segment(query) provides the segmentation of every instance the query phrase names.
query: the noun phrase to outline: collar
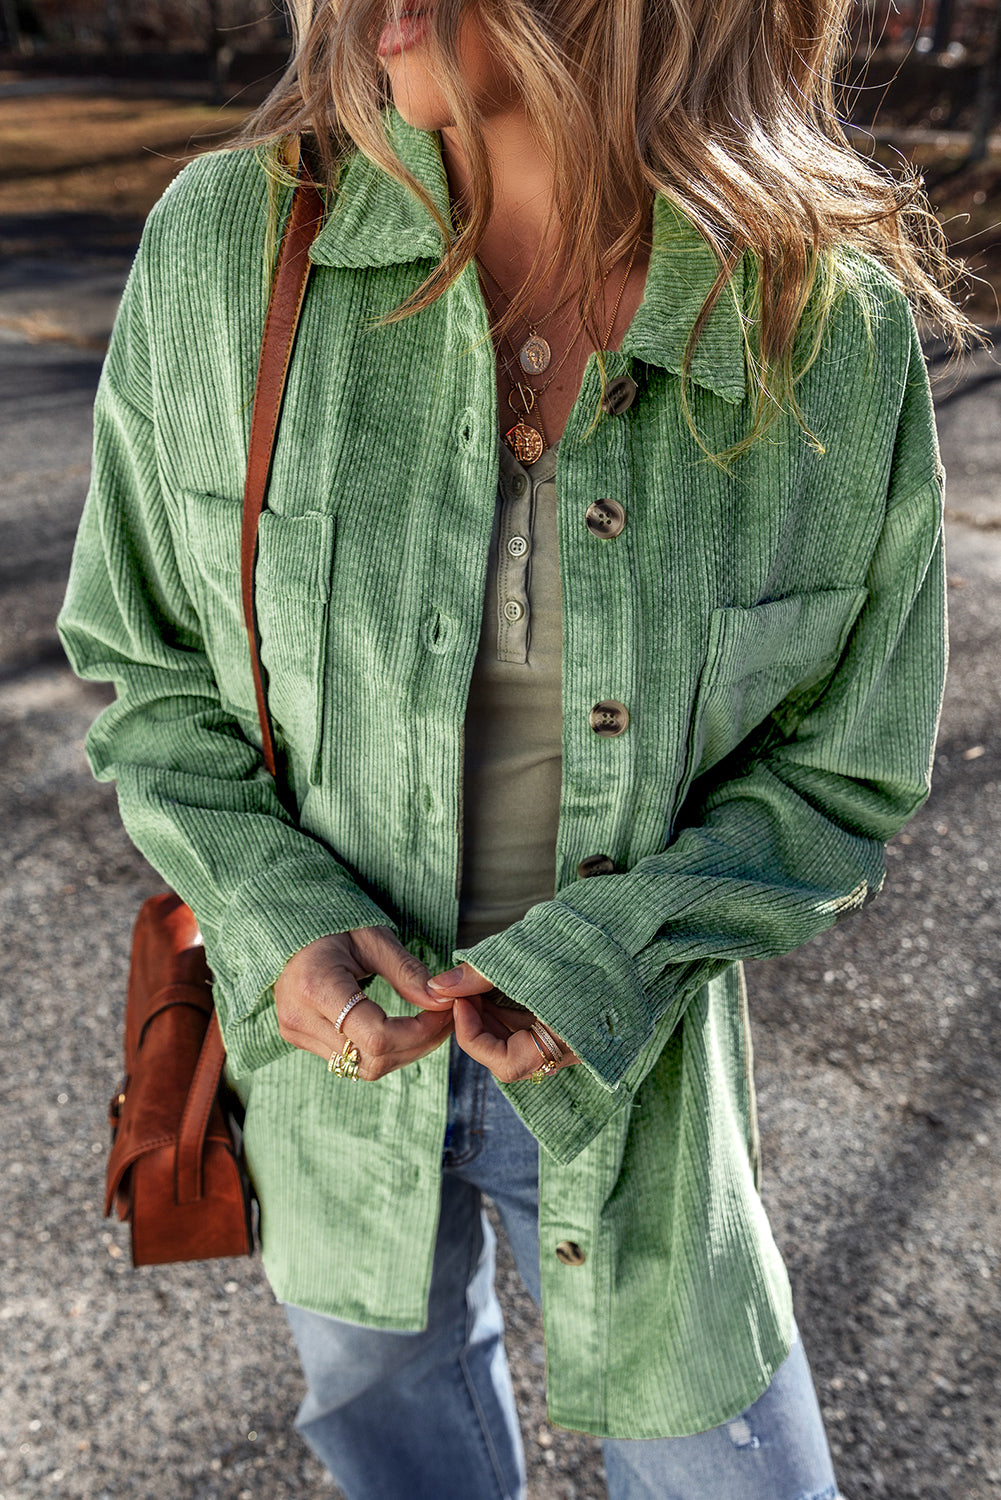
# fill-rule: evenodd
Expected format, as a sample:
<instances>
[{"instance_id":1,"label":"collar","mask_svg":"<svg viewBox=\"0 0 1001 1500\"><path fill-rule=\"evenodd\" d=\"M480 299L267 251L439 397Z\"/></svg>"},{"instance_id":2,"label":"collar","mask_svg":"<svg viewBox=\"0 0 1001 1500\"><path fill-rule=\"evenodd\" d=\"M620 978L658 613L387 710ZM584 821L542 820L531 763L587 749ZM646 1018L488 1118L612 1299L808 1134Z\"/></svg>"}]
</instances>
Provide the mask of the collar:
<instances>
[{"instance_id":1,"label":"collar","mask_svg":"<svg viewBox=\"0 0 1001 1500\"><path fill-rule=\"evenodd\" d=\"M333 208L311 248L310 257L317 265L360 269L389 266L422 259L439 260L443 246L437 226L417 199L379 166L355 150L344 166ZM680 374L689 335L718 271L710 245L683 211L667 196L659 193L654 202L652 250L644 297L623 340L621 354ZM691 381L739 404L746 395L744 309L746 272L743 262L718 300L695 349L690 366ZM416 130L391 108L386 117L388 137L406 167L421 182L447 223L450 210L448 183L437 133Z\"/></svg>"}]
</instances>

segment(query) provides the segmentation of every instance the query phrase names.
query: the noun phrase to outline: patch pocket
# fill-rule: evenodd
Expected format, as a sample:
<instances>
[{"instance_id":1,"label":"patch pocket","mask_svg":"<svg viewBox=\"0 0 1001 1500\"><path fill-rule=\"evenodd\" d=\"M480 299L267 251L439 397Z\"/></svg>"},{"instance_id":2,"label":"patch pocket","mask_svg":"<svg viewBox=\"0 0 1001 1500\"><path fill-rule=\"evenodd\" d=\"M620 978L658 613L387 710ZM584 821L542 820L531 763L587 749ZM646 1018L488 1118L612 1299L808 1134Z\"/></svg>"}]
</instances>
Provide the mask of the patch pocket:
<instances>
[{"instance_id":1,"label":"patch pocket","mask_svg":"<svg viewBox=\"0 0 1001 1500\"><path fill-rule=\"evenodd\" d=\"M685 787L724 758L787 699L798 699L821 686L839 661L851 629L868 596L865 589L830 589L795 595L747 608L723 608L712 611L707 656L694 703Z\"/></svg>"},{"instance_id":2,"label":"patch pocket","mask_svg":"<svg viewBox=\"0 0 1001 1500\"><path fill-rule=\"evenodd\" d=\"M240 575L242 502L202 492L189 491L181 493L186 552L179 560L199 616L204 646L214 674L224 708L256 720L255 695L243 616Z\"/></svg>"},{"instance_id":3,"label":"patch pocket","mask_svg":"<svg viewBox=\"0 0 1001 1500\"><path fill-rule=\"evenodd\" d=\"M266 673L269 708L275 731L291 758L293 770L304 770L311 784L316 782L322 747L321 718L335 528L334 517L316 511L289 517L265 511L259 519L255 593L262 662ZM182 494L187 554L183 561L201 622L204 642L225 707L243 719L257 724L255 691L243 615L240 569L241 557L242 502L194 491Z\"/></svg>"},{"instance_id":4,"label":"patch pocket","mask_svg":"<svg viewBox=\"0 0 1001 1500\"><path fill-rule=\"evenodd\" d=\"M306 769L310 785L318 783L322 749L322 720L335 527L334 516L316 511L287 517L266 510L260 518L256 578L256 602L262 661L266 673L269 707L274 725L295 763Z\"/></svg>"}]
</instances>

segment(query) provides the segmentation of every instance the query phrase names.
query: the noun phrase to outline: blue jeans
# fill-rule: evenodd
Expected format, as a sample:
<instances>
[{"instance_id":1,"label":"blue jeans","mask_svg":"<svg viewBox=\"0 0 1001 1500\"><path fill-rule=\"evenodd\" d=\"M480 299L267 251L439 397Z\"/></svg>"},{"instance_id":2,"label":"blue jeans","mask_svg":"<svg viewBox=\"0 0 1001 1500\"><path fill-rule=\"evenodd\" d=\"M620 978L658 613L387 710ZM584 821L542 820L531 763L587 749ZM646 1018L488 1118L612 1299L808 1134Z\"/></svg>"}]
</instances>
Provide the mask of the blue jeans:
<instances>
[{"instance_id":1,"label":"blue jeans","mask_svg":"<svg viewBox=\"0 0 1001 1500\"><path fill-rule=\"evenodd\" d=\"M540 1278L537 1215L538 1146L484 1068L463 1054L452 1041L449 1120L444 1155L441 1211L425 1332L405 1333L367 1328L288 1305L286 1311L309 1385L296 1425L351 1500L525 1500L525 1460L503 1341L503 1318L494 1290L495 1237L482 1208L482 1194L488 1194L501 1217L522 1279L538 1304ZM838 1500L831 1459L806 1357L797 1332L791 1351L764 1395L735 1419L695 1436L649 1440L605 1440L603 1446L609 1500Z\"/></svg>"}]
</instances>

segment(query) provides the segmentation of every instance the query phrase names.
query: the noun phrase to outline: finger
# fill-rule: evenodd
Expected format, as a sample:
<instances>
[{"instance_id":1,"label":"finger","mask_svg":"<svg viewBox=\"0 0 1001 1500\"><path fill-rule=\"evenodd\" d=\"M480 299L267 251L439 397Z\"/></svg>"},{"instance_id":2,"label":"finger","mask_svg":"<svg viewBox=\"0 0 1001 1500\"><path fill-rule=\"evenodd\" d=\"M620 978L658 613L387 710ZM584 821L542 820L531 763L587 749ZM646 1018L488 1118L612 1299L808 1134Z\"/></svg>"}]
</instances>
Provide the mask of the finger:
<instances>
[{"instance_id":1,"label":"finger","mask_svg":"<svg viewBox=\"0 0 1001 1500\"><path fill-rule=\"evenodd\" d=\"M362 1027L352 1031L353 1010L345 1026L343 1034L345 1040L358 1053L359 1077L366 1081L374 1081L426 1055L441 1045L454 1028L450 1009L447 1013L424 1012L404 1017L382 1017L378 1024L372 1025L370 1016L362 1016Z\"/></svg>"},{"instance_id":2,"label":"finger","mask_svg":"<svg viewBox=\"0 0 1001 1500\"><path fill-rule=\"evenodd\" d=\"M475 1006L484 1028L497 1038L504 1040L514 1031L528 1028L533 1018L529 1012L514 1012L507 1008L495 1005L490 997L462 997Z\"/></svg>"},{"instance_id":3,"label":"finger","mask_svg":"<svg viewBox=\"0 0 1001 1500\"><path fill-rule=\"evenodd\" d=\"M349 1041L356 1041L361 1035L370 1038L378 1034L379 1025L385 1018L384 1012L375 1002L367 1000L353 1005L346 1020L350 1025L351 1037L347 1023L339 1030L335 1023L351 991L342 997L325 998L320 1007L301 1019L299 1032L290 1034L287 1024L282 1032L286 1040L291 1040L296 1046L329 1060L333 1053L341 1051Z\"/></svg>"},{"instance_id":4,"label":"finger","mask_svg":"<svg viewBox=\"0 0 1001 1500\"><path fill-rule=\"evenodd\" d=\"M529 1032L523 1029L510 1032L503 1038L497 1036L489 1029L475 1004L466 998L457 998L452 1006L456 1038L460 1046L468 1055L488 1068L499 1081L508 1083L527 1079L542 1065L539 1052Z\"/></svg>"},{"instance_id":5,"label":"finger","mask_svg":"<svg viewBox=\"0 0 1001 1500\"><path fill-rule=\"evenodd\" d=\"M353 944L360 960L369 972L381 975L403 999L422 1008L429 1007L430 997L426 987L430 974L426 965L406 948L387 927L356 929L352 934Z\"/></svg>"},{"instance_id":6,"label":"finger","mask_svg":"<svg viewBox=\"0 0 1001 1500\"><path fill-rule=\"evenodd\" d=\"M450 999L456 996L464 996L487 993L495 988L492 982L467 962L463 962L457 967L434 976L427 981L427 993L434 999Z\"/></svg>"},{"instance_id":7,"label":"finger","mask_svg":"<svg viewBox=\"0 0 1001 1500\"><path fill-rule=\"evenodd\" d=\"M336 1034L336 1024L349 1000L359 993L358 981L351 968L342 962L318 962L311 963L293 982L274 989L280 1034L283 1039L298 1047L321 1054L325 1047L328 1052ZM379 1016L383 1012L374 1002L365 1001Z\"/></svg>"}]
</instances>

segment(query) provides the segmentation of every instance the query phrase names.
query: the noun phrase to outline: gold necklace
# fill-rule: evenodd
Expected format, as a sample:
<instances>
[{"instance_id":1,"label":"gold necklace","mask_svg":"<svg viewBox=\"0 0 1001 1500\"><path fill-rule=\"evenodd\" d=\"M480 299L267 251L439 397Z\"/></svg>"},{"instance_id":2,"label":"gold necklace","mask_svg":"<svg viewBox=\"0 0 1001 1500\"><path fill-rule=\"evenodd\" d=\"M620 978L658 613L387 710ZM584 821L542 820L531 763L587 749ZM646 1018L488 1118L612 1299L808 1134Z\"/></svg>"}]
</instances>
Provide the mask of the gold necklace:
<instances>
[{"instance_id":1,"label":"gold necklace","mask_svg":"<svg viewBox=\"0 0 1001 1500\"><path fill-rule=\"evenodd\" d=\"M519 462L528 465L537 462L548 446L540 412L537 417L538 429L525 420L534 410L538 396L548 390L576 345L585 326L582 321L572 341L549 380L540 388L529 387L521 380L513 380L507 403L519 419L510 430L504 434L505 441ZM610 342L628 280L634 263L637 245L634 244L604 340L604 347ZM524 365L508 334L505 339L524 370ZM516 394L521 402L521 415L515 403ZM505 362L505 372L510 380L510 366Z\"/></svg>"},{"instance_id":2,"label":"gold necklace","mask_svg":"<svg viewBox=\"0 0 1001 1500\"><path fill-rule=\"evenodd\" d=\"M551 363L551 348L548 342L538 331L539 327L553 319L573 298L576 294L572 291L558 306L542 317L529 322L529 336L523 343L518 353L518 358L524 373L529 375L545 373ZM452 223L461 235L469 225L452 207ZM504 289L482 261L478 260L477 264L501 293L506 297Z\"/></svg>"},{"instance_id":3,"label":"gold necklace","mask_svg":"<svg viewBox=\"0 0 1001 1500\"><path fill-rule=\"evenodd\" d=\"M541 387L531 387L518 374L511 374L515 366L509 361L504 360L504 372L511 387L508 396L508 405L520 422L504 436L520 461L531 463L545 450L546 445L541 413L537 418L541 434L522 420L533 412L538 398L544 395L559 373L577 344L584 329L582 321L576 333L549 379ZM505 340L517 360L518 352L507 334ZM494 313L494 306L491 302L490 309ZM516 396L521 406L516 403Z\"/></svg>"},{"instance_id":4,"label":"gold necklace","mask_svg":"<svg viewBox=\"0 0 1001 1500\"><path fill-rule=\"evenodd\" d=\"M549 321L567 306L576 294L572 291L559 305L541 318L529 321L529 335L516 353L522 370L526 375L541 374L547 371L551 362L552 352L549 343L538 331L539 327ZM477 261L480 267L500 293L507 298L507 293L482 261Z\"/></svg>"}]
</instances>

